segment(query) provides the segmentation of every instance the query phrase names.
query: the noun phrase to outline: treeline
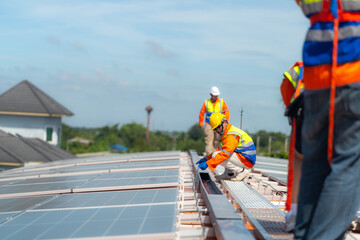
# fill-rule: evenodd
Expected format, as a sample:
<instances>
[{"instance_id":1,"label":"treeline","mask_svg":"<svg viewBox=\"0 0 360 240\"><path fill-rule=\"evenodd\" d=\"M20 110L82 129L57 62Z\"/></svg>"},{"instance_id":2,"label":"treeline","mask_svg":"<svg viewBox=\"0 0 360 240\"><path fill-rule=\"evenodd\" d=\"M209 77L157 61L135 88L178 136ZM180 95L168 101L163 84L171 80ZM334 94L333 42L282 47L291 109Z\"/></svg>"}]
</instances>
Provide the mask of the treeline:
<instances>
[{"instance_id":1,"label":"treeline","mask_svg":"<svg viewBox=\"0 0 360 240\"><path fill-rule=\"evenodd\" d=\"M133 122L131 123L122 125L116 124L112 126L106 126L99 128L81 128L71 127L62 123L62 135L61 148L74 154L85 153L102 152L109 151L109 146L115 144L119 144L128 148L130 152L140 152L163 151L175 150L186 151L192 149L196 150L199 154L203 154L205 147L203 129L196 124L190 127L187 132L179 132L149 131L149 139L146 139L146 128L141 124ZM288 137L284 134L280 132L267 132L262 130L250 135L252 137L257 148L257 154L282 158L287 158L287 144L286 140ZM88 144L83 144L79 142L69 142L69 140L75 137L81 137L93 141Z\"/></svg>"}]
</instances>

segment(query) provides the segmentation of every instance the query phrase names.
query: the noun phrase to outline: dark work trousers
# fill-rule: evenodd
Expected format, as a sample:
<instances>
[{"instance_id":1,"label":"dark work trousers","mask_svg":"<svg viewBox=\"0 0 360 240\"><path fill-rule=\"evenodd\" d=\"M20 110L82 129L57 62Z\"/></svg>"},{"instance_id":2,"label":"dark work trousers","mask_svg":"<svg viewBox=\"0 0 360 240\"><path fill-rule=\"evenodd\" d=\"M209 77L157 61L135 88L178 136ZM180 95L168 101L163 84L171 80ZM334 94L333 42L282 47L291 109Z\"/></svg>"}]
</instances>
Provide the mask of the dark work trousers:
<instances>
[{"instance_id":1,"label":"dark work trousers","mask_svg":"<svg viewBox=\"0 0 360 240\"><path fill-rule=\"evenodd\" d=\"M304 122L302 131L303 141L302 149L304 156L302 167L296 224L294 231L294 235L295 239L323 240L342 239L346 231L360 206L360 83L352 84L352 85L337 87L336 91L335 108L335 119L333 147L333 158L330 166L327 159L328 133L328 125L330 90L305 90Z\"/></svg>"}]
</instances>

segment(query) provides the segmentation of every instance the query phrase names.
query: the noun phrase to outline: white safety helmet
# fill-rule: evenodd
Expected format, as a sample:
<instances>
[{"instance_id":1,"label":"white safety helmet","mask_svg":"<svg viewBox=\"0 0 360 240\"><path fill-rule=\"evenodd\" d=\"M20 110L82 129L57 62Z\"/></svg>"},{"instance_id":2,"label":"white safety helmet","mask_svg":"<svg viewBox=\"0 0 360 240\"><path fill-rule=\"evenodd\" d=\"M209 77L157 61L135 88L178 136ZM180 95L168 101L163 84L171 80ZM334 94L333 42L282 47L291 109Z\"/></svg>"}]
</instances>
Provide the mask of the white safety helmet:
<instances>
[{"instance_id":1,"label":"white safety helmet","mask_svg":"<svg viewBox=\"0 0 360 240\"><path fill-rule=\"evenodd\" d=\"M213 86L210 91L210 94L214 96L216 96L220 95L220 92L218 88L219 87Z\"/></svg>"}]
</instances>

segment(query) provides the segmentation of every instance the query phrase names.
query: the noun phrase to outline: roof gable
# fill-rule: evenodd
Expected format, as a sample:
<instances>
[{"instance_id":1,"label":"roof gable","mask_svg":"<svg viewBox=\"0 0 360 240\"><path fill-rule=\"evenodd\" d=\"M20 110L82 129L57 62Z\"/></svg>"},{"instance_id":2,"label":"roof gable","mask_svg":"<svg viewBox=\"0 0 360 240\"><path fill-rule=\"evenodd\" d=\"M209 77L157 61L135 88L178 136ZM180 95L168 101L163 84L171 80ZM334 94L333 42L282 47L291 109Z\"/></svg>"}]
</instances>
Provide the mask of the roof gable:
<instances>
[{"instance_id":1,"label":"roof gable","mask_svg":"<svg viewBox=\"0 0 360 240\"><path fill-rule=\"evenodd\" d=\"M23 81L13 87L0 95L0 114L32 115L47 116L71 116L74 114L48 95L35 86L27 80L23 80Z\"/></svg>"}]
</instances>

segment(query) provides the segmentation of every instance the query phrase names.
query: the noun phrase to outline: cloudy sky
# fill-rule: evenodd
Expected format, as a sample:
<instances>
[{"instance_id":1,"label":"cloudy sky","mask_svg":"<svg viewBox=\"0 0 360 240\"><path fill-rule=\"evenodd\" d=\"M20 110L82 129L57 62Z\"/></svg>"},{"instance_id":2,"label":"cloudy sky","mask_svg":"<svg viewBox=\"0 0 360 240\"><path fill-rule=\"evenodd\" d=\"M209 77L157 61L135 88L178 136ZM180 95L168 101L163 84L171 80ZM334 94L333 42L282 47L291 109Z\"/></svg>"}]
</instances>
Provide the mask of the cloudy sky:
<instances>
[{"instance_id":1,"label":"cloudy sky","mask_svg":"<svg viewBox=\"0 0 360 240\"><path fill-rule=\"evenodd\" d=\"M199 111L212 86L218 86L230 110L230 123L240 126L240 110L243 109L243 128L251 132L260 130L289 132L289 127L283 113L284 109L279 89L283 72L301 57L301 49L308 22L293 0L266 0L254 1L232 0L224 1L202 0L85 0L53 0L49 1L25 0L13 0L0 2L0 92L2 93L25 79L31 82L73 112L75 116L62 118L66 124L76 127L100 127L118 123L122 125L133 121L146 125L147 115L145 108L150 104L153 108L150 126L152 130L186 131L198 121Z\"/></svg>"}]
</instances>

